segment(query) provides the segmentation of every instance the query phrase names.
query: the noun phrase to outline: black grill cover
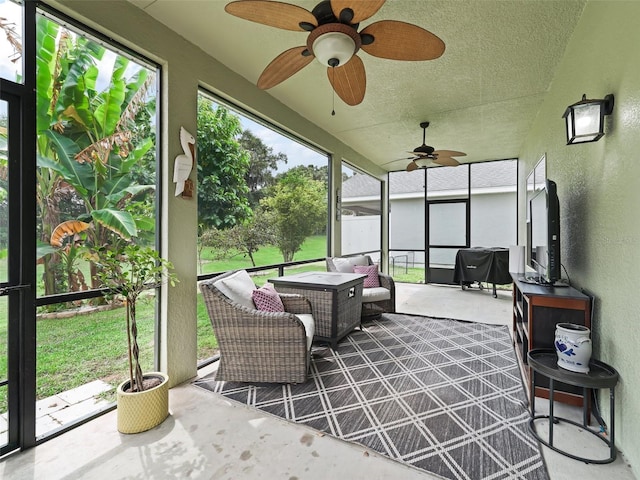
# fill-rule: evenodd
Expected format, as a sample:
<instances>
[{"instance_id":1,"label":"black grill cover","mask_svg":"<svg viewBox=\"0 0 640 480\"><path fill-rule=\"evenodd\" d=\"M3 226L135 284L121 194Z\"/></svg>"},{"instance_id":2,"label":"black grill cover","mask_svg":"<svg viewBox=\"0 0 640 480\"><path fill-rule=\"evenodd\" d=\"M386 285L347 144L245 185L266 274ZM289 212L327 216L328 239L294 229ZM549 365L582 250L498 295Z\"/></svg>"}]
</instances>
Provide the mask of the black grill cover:
<instances>
[{"instance_id":1,"label":"black grill cover","mask_svg":"<svg viewBox=\"0 0 640 480\"><path fill-rule=\"evenodd\" d=\"M460 249L457 253L454 274L454 283L463 283L484 282L498 284L508 284L513 281L509 273L509 252L508 248L498 247L489 248L479 247L474 248Z\"/></svg>"}]
</instances>

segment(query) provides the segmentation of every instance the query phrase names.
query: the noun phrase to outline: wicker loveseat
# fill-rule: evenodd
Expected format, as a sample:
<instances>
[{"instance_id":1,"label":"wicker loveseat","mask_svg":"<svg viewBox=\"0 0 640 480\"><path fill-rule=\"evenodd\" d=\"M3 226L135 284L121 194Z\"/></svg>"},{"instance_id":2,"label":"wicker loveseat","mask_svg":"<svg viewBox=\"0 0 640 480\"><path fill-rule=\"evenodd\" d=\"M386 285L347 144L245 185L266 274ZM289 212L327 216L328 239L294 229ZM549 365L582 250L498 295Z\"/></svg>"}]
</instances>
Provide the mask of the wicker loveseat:
<instances>
[{"instance_id":1,"label":"wicker loveseat","mask_svg":"<svg viewBox=\"0 0 640 480\"><path fill-rule=\"evenodd\" d=\"M378 271L378 276L380 287L364 288L362 298L362 318L378 316L382 313L395 313L396 309L395 296L395 284L392 277ZM354 266L370 266L375 264L369 255L359 255L350 257L326 257L326 263L327 271L334 271L346 273L354 272Z\"/></svg>"},{"instance_id":2,"label":"wicker loveseat","mask_svg":"<svg viewBox=\"0 0 640 480\"><path fill-rule=\"evenodd\" d=\"M220 362L216 376L216 380L248 382L289 383L301 383L306 381L311 359L311 343L314 332L314 322L311 313L311 303L303 296L292 294L279 294L286 312L273 312L257 310L251 299L252 291L256 288L246 271L242 270L227 273L201 283L200 287L220 350Z\"/></svg>"}]
</instances>

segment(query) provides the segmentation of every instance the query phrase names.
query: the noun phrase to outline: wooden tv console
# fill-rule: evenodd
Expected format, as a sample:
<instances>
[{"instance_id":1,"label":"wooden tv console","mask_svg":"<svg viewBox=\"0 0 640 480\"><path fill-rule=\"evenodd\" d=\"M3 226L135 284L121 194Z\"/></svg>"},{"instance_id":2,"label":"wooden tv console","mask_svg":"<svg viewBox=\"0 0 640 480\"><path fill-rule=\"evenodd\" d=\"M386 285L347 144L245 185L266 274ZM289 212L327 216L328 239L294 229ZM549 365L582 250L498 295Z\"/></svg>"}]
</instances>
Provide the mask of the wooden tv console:
<instances>
[{"instance_id":1,"label":"wooden tv console","mask_svg":"<svg viewBox=\"0 0 640 480\"><path fill-rule=\"evenodd\" d=\"M521 280L522 274L510 273L513 280L513 341L522 372L526 387L530 394L530 385L531 371L527 364L527 352L535 348L554 348L555 332L556 324L566 322L585 326L591 328L591 298L572 287L553 287L527 283ZM583 397L583 389L560 383L555 385L555 400L582 407ZM548 398L548 378L536 378L535 396Z\"/></svg>"}]
</instances>

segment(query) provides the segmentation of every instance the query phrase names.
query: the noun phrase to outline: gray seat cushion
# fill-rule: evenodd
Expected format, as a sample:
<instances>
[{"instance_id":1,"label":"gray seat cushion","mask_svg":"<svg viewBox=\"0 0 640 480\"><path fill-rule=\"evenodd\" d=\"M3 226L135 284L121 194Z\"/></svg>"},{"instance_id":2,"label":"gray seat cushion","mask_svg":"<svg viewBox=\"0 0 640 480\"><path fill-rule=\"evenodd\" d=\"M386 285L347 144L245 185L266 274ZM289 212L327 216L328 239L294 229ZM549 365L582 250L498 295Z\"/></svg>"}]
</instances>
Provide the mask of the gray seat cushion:
<instances>
[{"instance_id":1,"label":"gray seat cushion","mask_svg":"<svg viewBox=\"0 0 640 480\"><path fill-rule=\"evenodd\" d=\"M307 349L311 348L312 343L315 330L315 323L312 314L296 314L296 315L304 325L307 342Z\"/></svg>"},{"instance_id":2,"label":"gray seat cushion","mask_svg":"<svg viewBox=\"0 0 640 480\"><path fill-rule=\"evenodd\" d=\"M362 301L365 302L375 302L387 300L391 299L391 293L388 288L380 287L375 287L371 288L363 288Z\"/></svg>"}]
</instances>

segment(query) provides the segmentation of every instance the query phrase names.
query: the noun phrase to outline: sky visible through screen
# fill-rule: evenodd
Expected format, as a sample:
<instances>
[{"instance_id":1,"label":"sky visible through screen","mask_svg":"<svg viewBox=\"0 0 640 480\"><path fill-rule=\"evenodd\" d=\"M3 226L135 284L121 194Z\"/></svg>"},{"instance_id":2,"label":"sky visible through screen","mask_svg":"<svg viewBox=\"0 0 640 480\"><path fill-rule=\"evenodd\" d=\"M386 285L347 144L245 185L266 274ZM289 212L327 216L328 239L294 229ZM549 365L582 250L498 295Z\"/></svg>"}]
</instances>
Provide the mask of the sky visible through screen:
<instances>
[{"instance_id":1,"label":"sky visible through screen","mask_svg":"<svg viewBox=\"0 0 640 480\"><path fill-rule=\"evenodd\" d=\"M286 155L288 160L287 165L279 164L277 173L281 173L299 165L307 166L312 165L319 167L328 165L327 155L318 153L312 149L305 146L286 137L275 131L257 123L239 114L238 114L243 129L251 131L255 136L261 139L264 144L272 148L274 154L282 153Z\"/></svg>"},{"instance_id":2,"label":"sky visible through screen","mask_svg":"<svg viewBox=\"0 0 640 480\"><path fill-rule=\"evenodd\" d=\"M4 31L0 31L0 77L6 79L13 81L22 76L22 62L20 58L15 62L11 62L9 56L14 54L14 50L7 39ZM4 18L3 22L14 28L18 37L22 38L22 7L12 2L5 0L0 0L0 17Z\"/></svg>"}]
</instances>

